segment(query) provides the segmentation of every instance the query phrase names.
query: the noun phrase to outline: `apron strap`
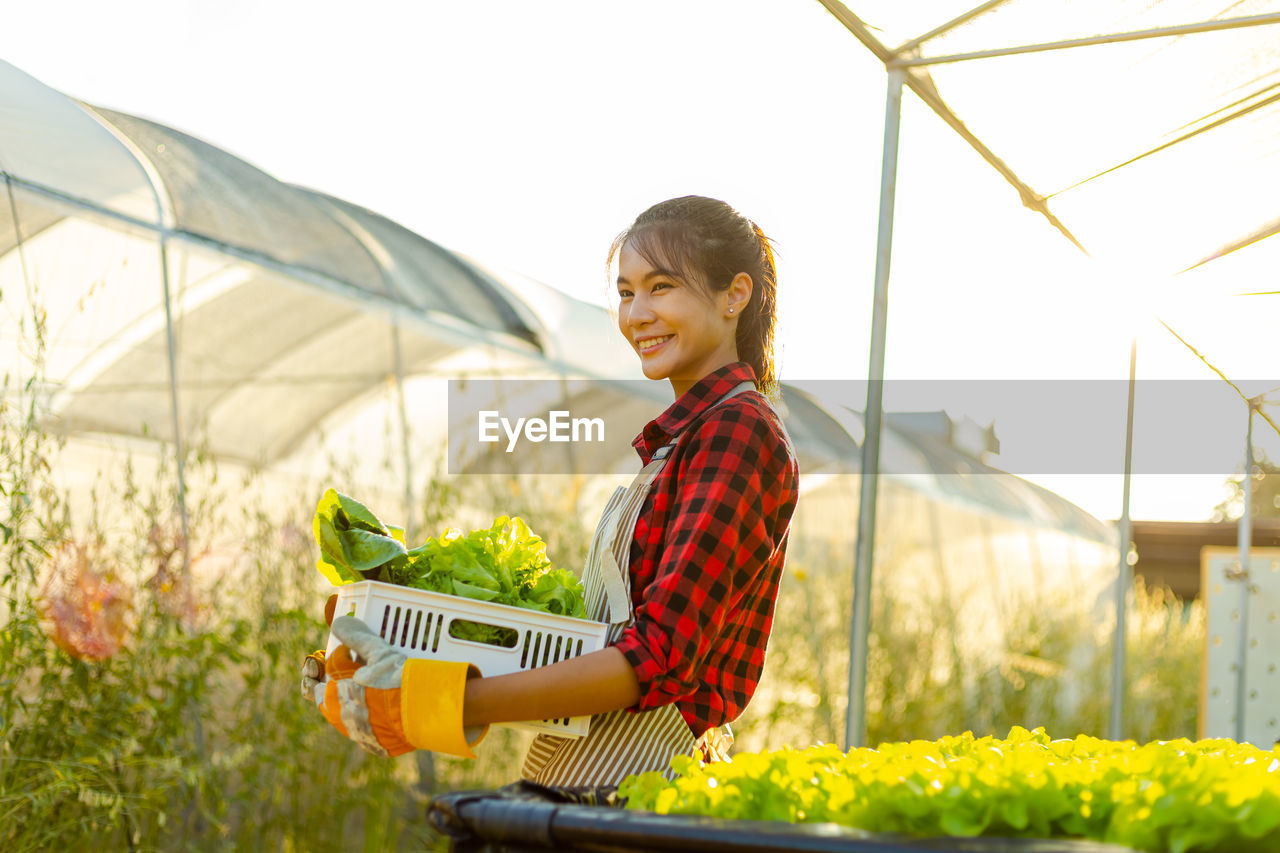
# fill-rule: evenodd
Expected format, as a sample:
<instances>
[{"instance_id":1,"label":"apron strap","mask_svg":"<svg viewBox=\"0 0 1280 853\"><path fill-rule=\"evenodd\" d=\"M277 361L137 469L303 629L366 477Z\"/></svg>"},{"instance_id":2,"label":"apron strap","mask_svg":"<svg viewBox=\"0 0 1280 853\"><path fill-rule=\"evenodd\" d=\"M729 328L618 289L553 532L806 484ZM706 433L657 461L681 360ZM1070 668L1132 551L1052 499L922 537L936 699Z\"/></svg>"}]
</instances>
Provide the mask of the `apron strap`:
<instances>
[{"instance_id":1,"label":"apron strap","mask_svg":"<svg viewBox=\"0 0 1280 853\"><path fill-rule=\"evenodd\" d=\"M601 574L607 601L610 625L615 625L627 622L631 617L631 607L629 599L616 558L610 549Z\"/></svg>"},{"instance_id":2,"label":"apron strap","mask_svg":"<svg viewBox=\"0 0 1280 853\"><path fill-rule=\"evenodd\" d=\"M602 524L601 557L601 576L608 604L610 625L616 625L628 622L632 619L633 611L629 590L628 575L619 559L619 554L629 555L630 543L638 516L653 481L664 466L667 452L660 457L655 456L637 475Z\"/></svg>"},{"instance_id":3,"label":"apron strap","mask_svg":"<svg viewBox=\"0 0 1280 853\"><path fill-rule=\"evenodd\" d=\"M606 524L601 546L604 552L600 574L602 579L607 601L610 625L616 625L627 622L631 619L632 609L624 574L619 566L615 552L614 544L622 512L615 512Z\"/></svg>"}]
</instances>

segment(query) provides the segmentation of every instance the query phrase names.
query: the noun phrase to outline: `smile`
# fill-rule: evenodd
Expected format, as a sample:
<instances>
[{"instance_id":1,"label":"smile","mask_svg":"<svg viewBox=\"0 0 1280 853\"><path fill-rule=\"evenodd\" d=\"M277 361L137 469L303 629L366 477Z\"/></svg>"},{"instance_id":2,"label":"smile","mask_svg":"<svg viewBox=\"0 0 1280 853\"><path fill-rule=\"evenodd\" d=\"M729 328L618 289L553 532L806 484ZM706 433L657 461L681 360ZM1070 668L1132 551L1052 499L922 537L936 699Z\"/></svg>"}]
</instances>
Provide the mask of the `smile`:
<instances>
[{"instance_id":1,"label":"smile","mask_svg":"<svg viewBox=\"0 0 1280 853\"><path fill-rule=\"evenodd\" d=\"M675 336L673 335L664 335L666 336L655 337L642 340L637 342L637 349L642 353L650 351L660 346Z\"/></svg>"}]
</instances>

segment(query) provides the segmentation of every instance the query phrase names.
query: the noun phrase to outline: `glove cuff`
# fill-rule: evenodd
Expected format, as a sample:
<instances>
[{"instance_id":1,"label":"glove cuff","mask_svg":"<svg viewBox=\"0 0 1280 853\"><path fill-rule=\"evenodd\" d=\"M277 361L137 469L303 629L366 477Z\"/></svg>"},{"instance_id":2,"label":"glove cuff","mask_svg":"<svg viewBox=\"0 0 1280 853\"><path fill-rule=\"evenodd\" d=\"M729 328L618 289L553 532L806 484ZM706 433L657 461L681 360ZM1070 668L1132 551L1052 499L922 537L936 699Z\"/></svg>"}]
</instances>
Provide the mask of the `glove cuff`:
<instances>
[{"instance_id":1,"label":"glove cuff","mask_svg":"<svg viewBox=\"0 0 1280 853\"><path fill-rule=\"evenodd\" d=\"M409 659L403 666L401 684L401 723L407 740L416 748L471 758L476 757L472 750L487 734L489 727L484 725L477 736L469 739L463 725L463 704L466 681L481 674L473 664L429 659Z\"/></svg>"}]
</instances>

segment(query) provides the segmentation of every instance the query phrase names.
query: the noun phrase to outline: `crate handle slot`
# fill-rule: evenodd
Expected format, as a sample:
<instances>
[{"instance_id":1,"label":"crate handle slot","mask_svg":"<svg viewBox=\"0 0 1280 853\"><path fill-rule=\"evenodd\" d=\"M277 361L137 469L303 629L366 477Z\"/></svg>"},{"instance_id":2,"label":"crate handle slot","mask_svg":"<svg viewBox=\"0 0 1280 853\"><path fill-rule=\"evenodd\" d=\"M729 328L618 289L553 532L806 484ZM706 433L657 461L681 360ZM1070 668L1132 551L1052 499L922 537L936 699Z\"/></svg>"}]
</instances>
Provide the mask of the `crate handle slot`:
<instances>
[{"instance_id":1,"label":"crate handle slot","mask_svg":"<svg viewBox=\"0 0 1280 853\"><path fill-rule=\"evenodd\" d=\"M383 611L379 636L385 638L387 635L387 625L391 610L391 605L385 605Z\"/></svg>"},{"instance_id":2,"label":"crate handle slot","mask_svg":"<svg viewBox=\"0 0 1280 853\"><path fill-rule=\"evenodd\" d=\"M422 634L419 648L423 650L427 650L430 643L432 628L437 625L442 619L442 617L430 611L425 611L426 620Z\"/></svg>"},{"instance_id":3,"label":"crate handle slot","mask_svg":"<svg viewBox=\"0 0 1280 853\"><path fill-rule=\"evenodd\" d=\"M438 618L435 627L435 632L431 650L434 653L438 652L444 618Z\"/></svg>"},{"instance_id":4,"label":"crate handle slot","mask_svg":"<svg viewBox=\"0 0 1280 853\"><path fill-rule=\"evenodd\" d=\"M451 638L465 642L470 642L493 648L514 649L518 643L519 637L517 630L508 627L469 619L453 618L450 623L449 634ZM495 629L498 633L493 642L472 639L465 635L468 629L483 628Z\"/></svg>"},{"instance_id":5,"label":"crate handle slot","mask_svg":"<svg viewBox=\"0 0 1280 853\"><path fill-rule=\"evenodd\" d=\"M529 664L529 668L534 668L538 666L538 658L539 652L542 642L543 636L541 632L536 632L534 636L533 650Z\"/></svg>"},{"instance_id":6,"label":"crate handle slot","mask_svg":"<svg viewBox=\"0 0 1280 853\"><path fill-rule=\"evenodd\" d=\"M397 606L394 610L394 615L389 634L383 636L391 646L396 644L395 639L400 623L402 608Z\"/></svg>"},{"instance_id":7,"label":"crate handle slot","mask_svg":"<svg viewBox=\"0 0 1280 853\"><path fill-rule=\"evenodd\" d=\"M410 624L413 612L406 608L405 611L405 616L401 633L401 638L398 645L404 647L407 643Z\"/></svg>"},{"instance_id":8,"label":"crate handle slot","mask_svg":"<svg viewBox=\"0 0 1280 853\"><path fill-rule=\"evenodd\" d=\"M423 611L419 610L416 615L414 622L412 637L409 642L409 648L416 648L418 640L420 629L422 625L423 615Z\"/></svg>"},{"instance_id":9,"label":"crate handle slot","mask_svg":"<svg viewBox=\"0 0 1280 853\"><path fill-rule=\"evenodd\" d=\"M526 629L521 658L519 666L522 670L527 668L532 634L531 630Z\"/></svg>"}]
</instances>

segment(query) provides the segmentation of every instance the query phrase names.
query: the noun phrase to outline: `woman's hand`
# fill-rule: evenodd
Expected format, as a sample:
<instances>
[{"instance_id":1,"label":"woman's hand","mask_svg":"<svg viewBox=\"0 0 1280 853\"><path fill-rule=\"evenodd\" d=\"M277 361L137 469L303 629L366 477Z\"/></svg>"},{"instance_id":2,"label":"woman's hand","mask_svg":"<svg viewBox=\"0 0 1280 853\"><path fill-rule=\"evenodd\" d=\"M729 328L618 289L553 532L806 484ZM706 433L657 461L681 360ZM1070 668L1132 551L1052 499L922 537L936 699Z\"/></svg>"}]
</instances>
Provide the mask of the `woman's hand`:
<instances>
[{"instance_id":1,"label":"woman's hand","mask_svg":"<svg viewBox=\"0 0 1280 853\"><path fill-rule=\"evenodd\" d=\"M399 756L417 748L474 758L472 748L487 734L487 726L462 727L462 705L468 679L479 675L477 668L464 662L410 659L387 644L362 621L348 615L335 620L331 628L335 637L342 643L331 655L313 654L303 662L302 689L337 730L371 753L382 756ZM322 661L324 678L318 677Z\"/></svg>"}]
</instances>

